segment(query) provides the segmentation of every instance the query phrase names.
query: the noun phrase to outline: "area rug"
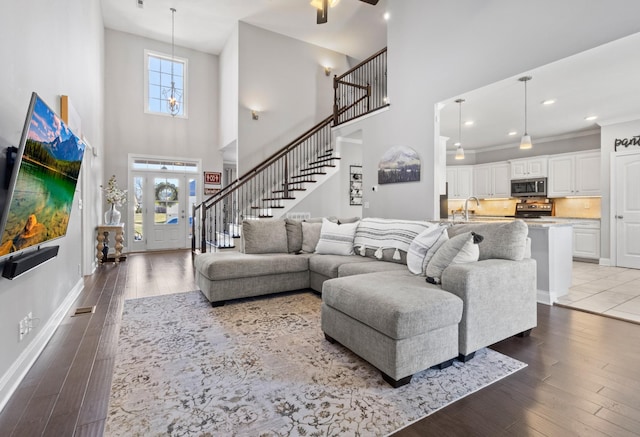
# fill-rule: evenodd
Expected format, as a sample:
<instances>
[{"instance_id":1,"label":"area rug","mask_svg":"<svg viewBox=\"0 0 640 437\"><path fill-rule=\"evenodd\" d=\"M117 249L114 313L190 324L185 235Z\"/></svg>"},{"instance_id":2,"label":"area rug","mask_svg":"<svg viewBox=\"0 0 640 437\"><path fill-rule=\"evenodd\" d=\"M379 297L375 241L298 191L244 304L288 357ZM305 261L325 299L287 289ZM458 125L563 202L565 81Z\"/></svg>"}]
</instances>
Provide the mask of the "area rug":
<instances>
[{"instance_id":1,"label":"area rug","mask_svg":"<svg viewBox=\"0 0 640 437\"><path fill-rule=\"evenodd\" d=\"M456 362L445 370L427 370L415 375L409 385L394 389L382 380L379 371L343 347L326 341L320 328L320 297L310 292L292 293L227 303L224 307L212 308L199 291L125 301L105 434L111 436L343 436L372 436L387 435L526 366L525 364L489 349L482 349L466 364Z\"/></svg>"}]
</instances>

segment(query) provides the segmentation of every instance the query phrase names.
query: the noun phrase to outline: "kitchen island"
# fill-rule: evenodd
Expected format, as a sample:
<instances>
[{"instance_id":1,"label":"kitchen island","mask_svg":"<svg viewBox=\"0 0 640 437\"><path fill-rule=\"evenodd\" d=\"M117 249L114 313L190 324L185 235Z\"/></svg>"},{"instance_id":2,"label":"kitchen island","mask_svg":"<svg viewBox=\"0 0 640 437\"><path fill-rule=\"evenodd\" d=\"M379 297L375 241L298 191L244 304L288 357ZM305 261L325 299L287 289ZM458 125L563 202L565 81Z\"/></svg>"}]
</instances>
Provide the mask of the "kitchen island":
<instances>
[{"instance_id":1,"label":"kitchen island","mask_svg":"<svg viewBox=\"0 0 640 437\"><path fill-rule=\"evenodd\" d=\"M573 257L572 253L573 241L573 233L572 224L566 221L555 221L551 218L546 219L525 219L524 221L528 226L528 235L531 240L531 257L537 261L537 299L539 303L551 305L560 297L567 294L572 282L572 269ZM513 218L476 216L468 221L448 220L453 223L489 223L513 221Z\"/></svg>"}]
</instances>

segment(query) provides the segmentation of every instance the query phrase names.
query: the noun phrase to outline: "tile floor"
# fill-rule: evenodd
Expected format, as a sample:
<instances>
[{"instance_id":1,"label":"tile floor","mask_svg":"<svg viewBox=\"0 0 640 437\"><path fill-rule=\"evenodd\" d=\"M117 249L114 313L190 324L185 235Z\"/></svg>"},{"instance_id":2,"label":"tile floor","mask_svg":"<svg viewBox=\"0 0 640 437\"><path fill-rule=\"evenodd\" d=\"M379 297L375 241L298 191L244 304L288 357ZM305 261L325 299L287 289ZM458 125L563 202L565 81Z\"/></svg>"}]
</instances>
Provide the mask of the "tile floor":
<instances>
[{"instance_id":1,"label":"tile floor","mask_svg":"<svg viewBox=\"0 0 640 437\"><path fill-rule=\"evenodd\" d=\"M640 270L614 267L608 267L590 263L578 262L573 262L572 285L567 295L560 298L557 303L563 306L606 315L635 322L640 324Z\"/></svg>"}]
</instances>

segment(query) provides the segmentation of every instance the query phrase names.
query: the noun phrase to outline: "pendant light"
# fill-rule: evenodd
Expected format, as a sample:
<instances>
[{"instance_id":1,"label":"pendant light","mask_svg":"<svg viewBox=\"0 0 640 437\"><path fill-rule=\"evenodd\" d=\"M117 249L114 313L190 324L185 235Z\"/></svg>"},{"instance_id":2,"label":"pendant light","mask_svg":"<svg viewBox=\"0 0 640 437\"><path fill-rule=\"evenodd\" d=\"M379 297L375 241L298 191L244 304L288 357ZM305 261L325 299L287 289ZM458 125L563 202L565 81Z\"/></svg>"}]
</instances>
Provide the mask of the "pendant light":
<instances>
[{"instance_id":1,"label":"pendant light","mask_svg":"<svg viewBox=\"0 0 640 437\"><path fill-rule=\"evenodd\" d=\"M174 18L176 10L175 8L170 8L172 15L172 43L171 66L171 85L170 89L164 88L163 93L167 103L167 108L170 114L174 117L180 113L180 104L182 93L175 88L174 71L174 53L175 49L174 36Z\"/></svg>"},{"instance_id":2,"label":"pendant light","mask_svg":"<svg viewBox=\"0 0 640 437\"><path fill-rule=\"evenodd\" d=\"M525 124L524 134L522 137L519 148L522 150L531 149L532 145L531 138L527 130L527 82L533 78L530 76L524 76L517 79L524 83L524 98L525 96L524 105L524 112L525 118L524 116Z\"/></svg>"},{"instance_id":3,"label":"pendant light","mask_svg":"<svg viewBox=\"0 0 640 437\"><path fill-rule=\"evenodd\" d=\"M456 160L461 160L465 158L464 151L461 140L461 135L462 119L461 115L462 107L462 103L466 101L463 99L458 99L454 101L459 104L459 129L458 142L454 144L457 146L455 157Z\"/></svg>"}]
</instances>

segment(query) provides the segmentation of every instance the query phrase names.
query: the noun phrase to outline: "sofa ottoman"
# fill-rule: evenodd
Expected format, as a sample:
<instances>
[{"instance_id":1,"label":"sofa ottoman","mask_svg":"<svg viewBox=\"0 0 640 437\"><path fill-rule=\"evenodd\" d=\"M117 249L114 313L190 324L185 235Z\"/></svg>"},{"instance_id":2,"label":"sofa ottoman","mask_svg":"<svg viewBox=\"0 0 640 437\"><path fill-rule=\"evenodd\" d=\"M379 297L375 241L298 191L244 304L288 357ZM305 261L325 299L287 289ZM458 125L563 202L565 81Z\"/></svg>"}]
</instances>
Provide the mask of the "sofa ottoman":
<instances>
[{"instance_id":1,"label":"sofa ottoman","mask_svg":"<svg viewBox=\"0 0 640 437\"><path fill-rule=\"evenodd\" d=\"M309 287L309 269L307 257L284 253L250 254L235 252L217 252L198 255L194 261L194 265L196 273L196 283L213 306L222 306L226 300L250 297L273 293L304 289Z\"/></svg>"},{"instance_id":2,"label":"sofa ottoman","mask_svg":"<svg viewBox=\"0 0 640 437\"><path fill-rule=\"evenodd\" d=\"M458 354L458 325L462 317L463 303L459 297L435 287L428 287L423 277L416 277L406 271L362 274L327 280L323 285L322 295L321 326L328 341L342 344L380 370L384 379L395 388L409 383L413 374L436 365L443 368L449 365Z\"/></svg>"}]
</instances>

